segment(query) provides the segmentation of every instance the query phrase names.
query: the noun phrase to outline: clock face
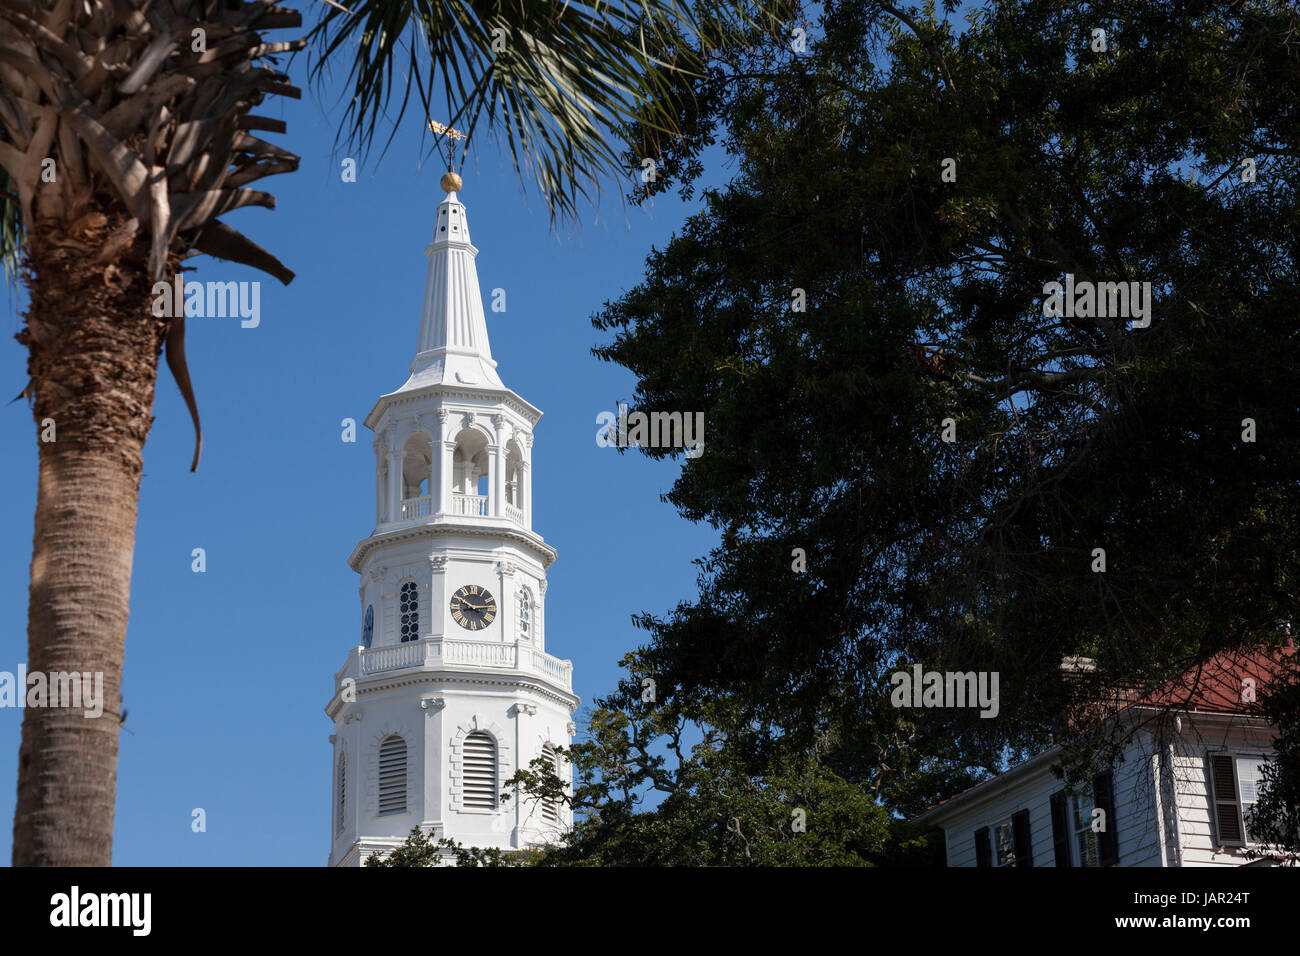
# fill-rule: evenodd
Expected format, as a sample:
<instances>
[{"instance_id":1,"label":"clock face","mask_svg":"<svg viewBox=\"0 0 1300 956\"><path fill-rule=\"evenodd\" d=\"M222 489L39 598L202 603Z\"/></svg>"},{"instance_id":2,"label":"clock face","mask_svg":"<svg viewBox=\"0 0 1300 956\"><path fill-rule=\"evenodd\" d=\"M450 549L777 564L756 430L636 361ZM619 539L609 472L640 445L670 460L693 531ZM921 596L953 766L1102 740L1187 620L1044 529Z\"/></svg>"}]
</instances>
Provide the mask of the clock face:
<instances>
[{"instance_id":1,"label":"clock face","mask_svg":"<svg viewBox=\"0 0 1300 956\"><path fill-rule=\"evenodd\" d=\"M461 626L472 631L485 629L494 621L497 613L497 606L494 598L487 590L475 585L466 585L456 591L450 600L450 609L453 619Z\"/></svg>"}]
</instances>

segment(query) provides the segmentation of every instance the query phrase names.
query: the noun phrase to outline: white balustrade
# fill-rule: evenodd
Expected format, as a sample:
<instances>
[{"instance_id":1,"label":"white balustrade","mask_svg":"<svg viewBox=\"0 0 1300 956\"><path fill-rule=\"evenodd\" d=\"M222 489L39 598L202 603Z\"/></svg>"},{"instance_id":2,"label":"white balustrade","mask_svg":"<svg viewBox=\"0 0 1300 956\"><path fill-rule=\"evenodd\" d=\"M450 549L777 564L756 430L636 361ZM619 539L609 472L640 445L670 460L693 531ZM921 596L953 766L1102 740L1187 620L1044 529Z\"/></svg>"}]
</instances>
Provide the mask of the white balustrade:
<instances>
[{"instance_id":1,"label":"white balustrade","mask_svg":"<svg viewBox=\"0 0 1300 956\"><path fill-rule=\"evenodd\" d=\"M363 651L361 657L361 673L365 675L395 669L423 665L425 658L425 642L418 641L400 644L393 646L374 648Z\"/></svg>"},{"instance_id":2,"label":"white balustrade","mask_svg":"<svg viewBox=\"0 0 1300 956\"><path fill-rule=\"evenodd\" d=\"M444 640L443 645L443 662L451 664L467 664L516 668L515 645L496 642L488 642L453 640Z\"/></svg>"},{"instance_id":3,"label":"white balustrade","mask_svg":"<svg viewBox=\"0 0 1300 956\"><path fill-rule=\"evenodd\" d=\"M452 496L453 513L457 515L478 516L488 516L488 499L486 495L471 495L455 493Z\"/></svg>"},{"instance_id":4,"label":"white balustrade","mask_svg":"<svg viewBox=\"0 0 1300 956\"><path fill-rule=\"evenodd\" d=\"M535 657L535 661L543 672L561 680L568 686L572 668L572 662L555 658L548 654L538 653Z\"/></svg>"},{"instance_id":5,"label":"white balustrade","mask_svg":"<svg viewBox=\"0 0 1300 956\"><path fill-rule=\"evenodd\" d=\"M504 506L506 516L514 521L518 524L524 525L523 512L518 508L508 503Z\"/></svg>"},{"instance_id":6,"label":"white balustrade","mask_svg":"<svg viewBox=\"0 0 1300 956\"><path fill-rule=\"evenodd\" d=\"M400 520L411 520L430 516L431 510L431 497L427 496L418 498L404 499L401 503Z\"/></svg>"},{"instance_id":7,"label":"white balustrade","mask_svg":"<svg viewBox=\"0 0 1300 956\"><path fill-rule=\"evenodd\" d=\"M498 668L533 672L553 679L567 687L571 686L572 663L518 644L484 641L427 638L420 641L360 650L355 664L350 660L344 671L366 676L389 671L411 668L467 667ZM336 679L347 675L341 671Z\"/></svg>"}]
</instances>

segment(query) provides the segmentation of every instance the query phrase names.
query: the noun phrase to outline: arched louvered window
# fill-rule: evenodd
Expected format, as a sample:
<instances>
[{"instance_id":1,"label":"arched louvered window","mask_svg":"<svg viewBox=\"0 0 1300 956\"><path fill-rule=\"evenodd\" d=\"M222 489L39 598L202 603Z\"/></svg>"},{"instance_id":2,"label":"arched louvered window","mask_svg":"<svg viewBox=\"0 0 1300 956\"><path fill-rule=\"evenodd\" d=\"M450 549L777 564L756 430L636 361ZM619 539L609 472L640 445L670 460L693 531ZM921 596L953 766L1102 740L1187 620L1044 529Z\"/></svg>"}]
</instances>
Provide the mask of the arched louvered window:
<instances>
[{"instance_id":1,"label":"arched louvered window","mask_svg":"<svg viewBox=\"0 0 1300 956\"><path fill-rule=\"evenodd\" d=\"M378 814L383 815L406 812L407 745L400 735L390 735L381 742L379 753L378 793Z\"/></svg>"},{"instance_id":2,"label":"arched louvered window","mask_svg":"<svg viewBox=\"0 0 1300 956\"><path fill-rule=\"evenodd\" d=\"M559 826L559 807L557 801L545 798L542 802L542 814L543 822L549 826ZM542 746L542 756L547 762L547 768L559 775L559 765L557 755L552 745L548 743Z\"/></svg>"},{"instance_id":3,"label":"arched louvered window","mask_svg":"<svg viewBox=\"0 0 1300 956\"><path fill-rule=\"evenodd\" d=\"M346 804L346 753L340 752L337 775L337 818L336 829L340 834L344 828Z\"/></svg>"},{"instance_id":4,"label":"arched louvered window","mask_svg":"<svg viewBox=\"0 0 1300 956\"><path fill-rule=\"evenodd\" d=\"M417 585L412 581L407 581L401 585L399 592L400 628L400 642L410 642L418 640L419 618L419 606Z\"/></svg>"},{"instance_id":5,"label":"arched louvered window","mask_svg":"<svg viewBox=\"0 0 1300 956\"><path fill-rule=\"evenodd\" d=\"M465 807L492 809L497 808L497 754L495 740L486 732L476 731L466 737L463 746L463 759L462 802Z\"/></svg>"}]
</instances>

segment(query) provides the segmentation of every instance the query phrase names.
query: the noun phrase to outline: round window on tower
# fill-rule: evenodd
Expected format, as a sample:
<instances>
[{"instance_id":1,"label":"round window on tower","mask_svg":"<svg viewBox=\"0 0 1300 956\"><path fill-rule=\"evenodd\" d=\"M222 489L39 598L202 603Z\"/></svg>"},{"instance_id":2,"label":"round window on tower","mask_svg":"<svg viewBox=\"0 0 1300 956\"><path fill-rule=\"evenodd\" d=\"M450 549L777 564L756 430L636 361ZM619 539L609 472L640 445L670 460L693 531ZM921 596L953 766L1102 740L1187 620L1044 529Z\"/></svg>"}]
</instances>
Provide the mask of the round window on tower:
<instances>
[{"instance_id":1,"label":"round window on tower","mask_svg":"<svg viewBox=\"0 0 1300 956\"><path fill-rule=\"evenodd\" d=\"M368 649L372 646L374 617L373 605L367 607L364 617L362 638L364 647Z\"/></svg>"}]
</instances>

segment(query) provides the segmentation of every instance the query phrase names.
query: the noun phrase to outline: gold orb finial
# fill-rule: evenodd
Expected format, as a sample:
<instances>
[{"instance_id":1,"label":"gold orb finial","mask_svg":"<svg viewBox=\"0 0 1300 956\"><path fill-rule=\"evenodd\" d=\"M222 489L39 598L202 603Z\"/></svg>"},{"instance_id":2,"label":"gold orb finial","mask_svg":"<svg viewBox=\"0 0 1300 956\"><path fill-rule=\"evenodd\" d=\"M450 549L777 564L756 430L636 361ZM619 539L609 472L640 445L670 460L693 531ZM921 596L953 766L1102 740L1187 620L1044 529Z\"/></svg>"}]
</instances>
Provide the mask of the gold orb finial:
<instances>
[{"instance_id":1,"label":"gold orb finial","mask_svg":"<svg viewBox=\"0 0 1300 956\"><path fill-rule=\"evenodd\" d=\"M457 174L453 172L448 172L441 177L440 184L443 189L448 192L456 192L461 189L463 182L461 177Z\"/></svg>"}]
</instances>

